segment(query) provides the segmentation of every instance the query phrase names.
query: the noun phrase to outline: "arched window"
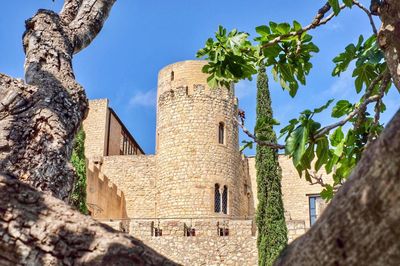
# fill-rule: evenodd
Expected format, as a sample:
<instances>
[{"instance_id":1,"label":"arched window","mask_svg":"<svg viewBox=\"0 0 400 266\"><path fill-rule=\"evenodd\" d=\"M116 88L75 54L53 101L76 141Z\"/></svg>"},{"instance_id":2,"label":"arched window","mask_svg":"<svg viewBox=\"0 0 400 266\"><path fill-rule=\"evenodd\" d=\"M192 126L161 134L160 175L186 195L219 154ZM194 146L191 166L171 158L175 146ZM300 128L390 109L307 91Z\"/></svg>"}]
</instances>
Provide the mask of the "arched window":
<instances>
[{"instance_id":1,"label":"arched window","mask_svg":"<svg viewBox=\"0 0 400 266\"><path fill-rule=\"evenodd\" d=\"M171 71L171 81L174 81L174 71Z\"/></svg>"},{"instance_id":2,"label":"arched window","mask_svg":"<svg viewBox=\"0 0 400 266\"><path fill-rule=\"evenodd\" d=\"M228 190L227 186L225 186L223 187L222 200L222 212L225 214L227 214L228 200Z\"/></svg>"},{"instance_id":3,"label":"arched window","mask_svg":"<svg viewBox=\"0 0 400 266\"><path fill-rule=\"evenodd\" d=\"M224 123L222 122L219 123L218 136L218 140L220 144L224 144Z\"/></svg>"},{"instance_id":4,"label":"arched window","mask_svg":"<svg viewBox=\"0 0 400 266\"><path fill-rule=\"evenodd\" d=\"M219 189L220 191L220 186L219 184L215 184L215 188L214 203L214 210L217 214L218 213L221 211L221 197L220 193Z\"/></svg>"}]
</instances>

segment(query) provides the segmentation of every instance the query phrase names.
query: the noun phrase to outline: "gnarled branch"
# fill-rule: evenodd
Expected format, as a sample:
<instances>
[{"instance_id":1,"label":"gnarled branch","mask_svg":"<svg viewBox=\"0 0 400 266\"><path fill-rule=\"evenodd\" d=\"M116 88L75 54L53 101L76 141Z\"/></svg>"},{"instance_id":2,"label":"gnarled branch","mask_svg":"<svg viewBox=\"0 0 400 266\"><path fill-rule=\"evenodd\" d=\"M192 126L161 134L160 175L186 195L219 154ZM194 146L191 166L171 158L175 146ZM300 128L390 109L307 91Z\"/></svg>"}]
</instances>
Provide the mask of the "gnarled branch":
<instances>
[{"instance_id":1,"label":"gnarled branch","mask_svg":"<svg viewBox=\"0 0 400 266\"><path fill-rule=\"evenodd\" d=\"M105 21L107 19L112 7L116 0L84 0L81 4L77 14L75 18L69 25L69 27L73 33L74 53L77 53L81 50L88 46L101 30Z\"/></svg>"},{"instance_id":2,"label":"gnarled branch","mask_svg":"<svg viewBox=\"0 0 400 266\"><path fill-rule=\"evenodd\" d=\"M64 23L68 25L69 24L75 19L80 7L81 7L83 0L65 0L64 3L63 7L60 13L60 16Z\"/></svg>"}]
</instances>

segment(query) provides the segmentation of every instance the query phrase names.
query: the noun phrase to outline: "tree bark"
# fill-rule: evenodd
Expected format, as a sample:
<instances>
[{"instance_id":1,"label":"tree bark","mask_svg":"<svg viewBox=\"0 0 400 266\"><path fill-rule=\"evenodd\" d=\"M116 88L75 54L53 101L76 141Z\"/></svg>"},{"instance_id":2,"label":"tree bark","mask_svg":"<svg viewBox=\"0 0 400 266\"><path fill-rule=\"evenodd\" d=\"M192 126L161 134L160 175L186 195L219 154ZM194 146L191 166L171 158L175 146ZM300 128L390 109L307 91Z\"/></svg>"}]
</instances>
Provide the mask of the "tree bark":
<instances>
[{"instance_id":1,"label":"tree bark","mask_svg":"<svg viewBox=\"0 0 400 266\"><path fill-rule=\"evenodd\" d=\"M281 254L275 265L400 265L400 229L399 225L400 213L400 190L398 186L400 182L400 109L395 116L377 140L368 147L348 180L335 196L330 204L315 224L307 233L290 244Z\"/></svg>"},{"instance_id":2,"label":"tree bark","mask_svg":"<svg viewBox=\"0 0 400 266\"><path fill-rule=\"evenodd\" d=\"M400 92L400 1L396 0L386 0L381 3L379 10L379 14L382 21L382 24L378 34L378 41L381 49L383 50L394 84Z\"/></svg>"},{"instance_id":3,"label":"tree bark","mask_svg":"<svg viewBox=\"0 0 400 266\"><path fill-rule=\"evenodd\" d=\"M107 226L94 221L89 217L81 214L71 208L64 202L49 195L36 191L28 185L22 183L16 179L0 174L0 265L126 265L177 265L156 252L138 240L123 233L119 233Z\"/></svg>"},{"instance_id":4,"label":"tree bark","mask_svg":"<svg viewBox=\"0 0 400 266\"><path fill-rule=\"evenodd\" d=\"M113 5L116 0L66 0L62 12L58 14L47 10L40 10L33 18L26 21L26 29L23 39L24 50L26 54L25 67L25 83L0 74L0 95L1 99L0 116L1 120L0 125L1 138L0 143L0 173L14 176L40 190L49 192L60 199L67 200L72 189L75 178L75 174L69 162L74 137L86 113L87 107L87 100L84 90L75 80L72 65L73 54L78 52L87 46L94 39L101 29Z\"/></svg>"}]
</instances>

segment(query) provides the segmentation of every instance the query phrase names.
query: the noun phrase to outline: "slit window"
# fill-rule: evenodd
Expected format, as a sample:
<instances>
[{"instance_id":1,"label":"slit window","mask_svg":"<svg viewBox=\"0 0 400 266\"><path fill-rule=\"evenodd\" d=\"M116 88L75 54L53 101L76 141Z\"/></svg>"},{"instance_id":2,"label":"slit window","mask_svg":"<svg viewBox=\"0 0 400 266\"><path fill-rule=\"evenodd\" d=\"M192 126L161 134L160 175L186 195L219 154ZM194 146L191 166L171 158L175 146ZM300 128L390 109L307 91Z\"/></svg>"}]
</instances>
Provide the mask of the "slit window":
<instances>
[{"instance_id":1,"label":"slit window","mask_svg":"<svg viewBox=\"0 0 400 266\"><path fill-rule=\"evenodd\" d=\"M218 134L218 138L219 144L224 144L224 123L222 122L219 123Z\"/></svg>"},{"instance_id":2,"label":"slit window","mask_svg":"<svg viewBox=\"0 0 400 266\"><path fill-rule=\"evenodd\" d=\"M222 196L222 212L225 214L227 214L228 200L228 190L227 186L224 186Z\"/></svg>"},{"instance_id":3,"label":"slit window","mask_svg":"<svg viewBox=\"0 0 400 266\"><path fill-rule=\"evenodd\" d=\"M171 81L174 81L174 71L171 71Z\"/></svg>"},{"instance_id":4,"label":"slit window","mask_svg":"<svg viewBox=\"0 0 400 266\"><path fill-rule=\"evenodd\" d=\"M219 213L221 210L221 201L220 188L219 184L215 184L215 188L214 203L214 211L215 213Z\"/></svg>"}]
</instances>

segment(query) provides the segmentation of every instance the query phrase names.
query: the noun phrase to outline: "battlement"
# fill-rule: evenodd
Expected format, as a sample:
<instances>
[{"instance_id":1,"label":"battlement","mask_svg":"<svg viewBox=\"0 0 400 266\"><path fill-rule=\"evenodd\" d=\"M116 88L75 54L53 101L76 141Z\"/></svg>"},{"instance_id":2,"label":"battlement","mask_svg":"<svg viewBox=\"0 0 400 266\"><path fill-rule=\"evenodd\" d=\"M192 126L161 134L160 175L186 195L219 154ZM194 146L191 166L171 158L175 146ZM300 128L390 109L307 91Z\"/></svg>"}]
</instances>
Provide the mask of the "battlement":
<instances>
[{"instance_id":1,"label":"battlement","mask_svg":"<svg viewBox=\"0 0 400 266\"><path fill-rule=\"evenodd\" d=\"M213 237L256 236L256 228L255 221L247 218L240 219L240 218L231 219L227 218L210 217L208 218L172 218L164 219L160 218L146 219L110 219L104 220L100 219L100 221L113 227L114 229L126 232L135 237L142 239L157 237L166 237L170 236L179 237L204 237L208 238Z\"/></svg>"},{"instance_id":2,"label":"battlement","mask_svg":"<svg viewBox=\"0 0 400 266\"><path fill-rule=\"evenodd\" d=\"M190 86L183 86L177 87L173 89L166 90L159 95L158 100L158 105L159 107L163 106L166 102L169 102L175 100L180 100L193 99L205 97L218 99L229 102L237 106L237 100L234 95L233 90L229 90L225 88L210 88L206 86L208 85L202 84L195 84Z\"/></svg>"}]
</instances>

